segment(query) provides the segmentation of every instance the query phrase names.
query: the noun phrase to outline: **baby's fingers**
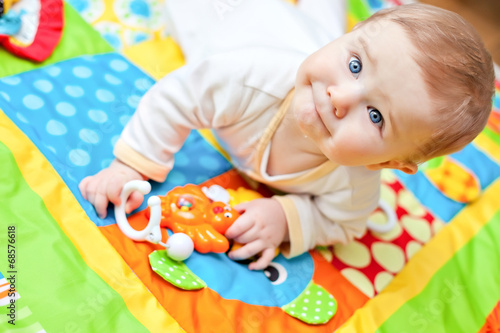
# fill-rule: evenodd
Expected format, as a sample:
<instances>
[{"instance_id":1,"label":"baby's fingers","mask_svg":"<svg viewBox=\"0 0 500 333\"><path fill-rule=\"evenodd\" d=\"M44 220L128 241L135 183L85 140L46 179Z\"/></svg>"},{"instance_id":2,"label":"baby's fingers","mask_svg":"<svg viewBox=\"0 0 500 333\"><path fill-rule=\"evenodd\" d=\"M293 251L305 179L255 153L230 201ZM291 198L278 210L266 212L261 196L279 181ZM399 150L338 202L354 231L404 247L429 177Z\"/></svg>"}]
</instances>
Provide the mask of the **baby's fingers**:
<instances>
[{"instance_id":1,"label":"baby's fingers","mask_svg":"<svg viewBox=\"0 0 500 333\"><path fill-rule=\"evenodd\" d=\"M94 197L92 201L88 200L93 204L96 211L98 215L101 219L104 219L107 215L107 207L109 202L107 196L105 195L101 192L96 192Z\"/></svg>"},{"instance_id":2,"label":"baby's fingers","mask_svg":"<svg viewBox=\"0 0 500 333\"><path fill-rule=\"evenodd\" d=\"M264 249L263 245L262 244L258 239L257 241L251 242L247 244L236 250L229 252L228 255L232 260L241 260L249 258L257 254Z\"/></svg>"},{"instance_id":3,"label":"baby's fingers","mask_svg":"<svg viewBox=\"0 0 500 333\"><path fill-rule=\"evenodd\" d=\"M230 239L234 239L240 236L245 233L252 228L254 224L254 220L248 215L243 214L228 228L225 234L226 237Z\"/></svg>"},{"instance_id":4,"label":"baby's fingers","mask_svg":"<svg viewBox=\"0 0 500 333\"><path fill-rule=\"evenodd\" d=\"M273 259L275 255L275 249L270 248L266 248L266 249L262 251L260 258L256 261L249 264L248 268L251 270L261 270L266 268L270 264Z\"/></svg>"},{"instance_id":5,"label":"baby's fingers","mask_svg":"<svg viewBox=\"0 0 500 333\"><path fill-rule=\"evenodd\" d=\"M85 177L79 184L78 186L82 196L85 200L88 200L87 195L87 187L91 177Z\"/></svg>"},{"instance_id":6,"label":"baby's fingers","mask_svg":"<svg viewBox=\"0 0 500 333\"><path fill-rule=\"evenodd\" d=\"M127 202L125 206L125 212L128 214L140 206L144 199L144 197L140 192L136 191L134 191L129 197Z\"/></svg>"}]
</instances>

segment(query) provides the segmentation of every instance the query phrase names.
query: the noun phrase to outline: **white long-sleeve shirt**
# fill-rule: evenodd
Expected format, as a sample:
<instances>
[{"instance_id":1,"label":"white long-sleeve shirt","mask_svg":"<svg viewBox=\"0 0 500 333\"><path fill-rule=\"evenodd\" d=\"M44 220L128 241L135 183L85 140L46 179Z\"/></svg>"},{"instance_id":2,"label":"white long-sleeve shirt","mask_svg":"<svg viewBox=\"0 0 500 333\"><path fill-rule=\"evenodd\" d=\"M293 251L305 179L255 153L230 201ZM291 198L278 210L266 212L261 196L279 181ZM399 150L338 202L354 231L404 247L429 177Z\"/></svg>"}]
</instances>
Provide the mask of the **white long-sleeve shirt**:
<instances>
[{"instance_id":1,"label":"white long-sleeve shirt","mask_svg":"<svg viewBox=\"0 0 500 333\"><path fill-rule=\"evenodd\" d=\"M363 167L348 167L335 165L329 161L315 168L291 174L269 176L266 171L272 137L286 112L298 67L308 54L307 49L313 47L300 45L295 48L281 43L280 46L247 46L241 45L229 50L194 51L188 64L166 76L146 93L115 147L115 156L119 159L153 180L163 181L174 164L174 154L181 148L191 129L211 128L222 146L230 156L234 166L252 178L288 194L274 197L281 203L287 219L290 243L283 251L286 256L296 256L318 245L327 245L339 242L345 243L365 233L367 217L377 206L380 186L379 171L370 171ZM327 39L317 41L319 48Z\"/></svg>"}]
</instances>

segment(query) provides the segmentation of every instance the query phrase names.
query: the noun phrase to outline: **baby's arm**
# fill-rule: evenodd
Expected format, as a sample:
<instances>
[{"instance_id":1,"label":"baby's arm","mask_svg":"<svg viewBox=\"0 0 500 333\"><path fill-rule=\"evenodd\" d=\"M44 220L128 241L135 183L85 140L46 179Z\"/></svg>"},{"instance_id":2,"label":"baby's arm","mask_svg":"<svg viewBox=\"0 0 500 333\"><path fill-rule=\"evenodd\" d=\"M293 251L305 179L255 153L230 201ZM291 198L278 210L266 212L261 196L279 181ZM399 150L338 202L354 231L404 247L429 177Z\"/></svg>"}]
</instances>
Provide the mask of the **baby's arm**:
<instances>
[{"instance_id":1,"label":"baby's arm","mask_svg":"<svg viewBox=\"0 0 500 333\"><path fill-rule=\"evenodd\" d=\"M164 181L174 163L174 155L181 147L192 129L221 127L238 121L244 109L240 105L249 96L244 96L244 87L241 82L247 73L233 70L240 67L239 58L233 55L221 55L185 66L163 78L148 91L141 100L136 111L124 130L114 148L114 153L117 160L108 167L95 175L84 179L79 186L83 196L94 205L99 217L105 217L108 203L118 204L120 191L127 181L137 179L150 179L160 182ZM127 203L126 211L130 211L138 207L142 200L142 195L134 193Z\"/></svg>"},{"instance_id":2,"label":"baby's arm","mask_svg":"<svg viewBox=\"0 0 500 333\"><path fill-rule=\"evenodd\" d=\"M95 175L86 177L80 182L79 186L82 196L92 204L100 218L105 218L107 213L107 207L109 202L118 205L121 203L120 196L123 186L128 182L132 180L146 180L148 179L135 170L118 160L114 160L109 167L105 168ZM128 213L141 205L144 196L138 192L134 192L129 197L126 206L126 212Z\"/></svg>"},{"instance_id":3,"label":"baby's arm","mask_svg":"<svg viewBox=\"0 0 500 333\"><path fill-rule=\"evenodd\" d=\"M229 257L234 260L246 259L260 253L260 256L258 260L249 264L249 269L254 270L260 270L266 268L275 256L275 251L283 242L288 240L288 234L287 221L283 209L278 201L271 198L263 198L235 206L236 211L243 213L225 233L227 238L246 245L229 253Z\"/></svg>"}]
</instances>

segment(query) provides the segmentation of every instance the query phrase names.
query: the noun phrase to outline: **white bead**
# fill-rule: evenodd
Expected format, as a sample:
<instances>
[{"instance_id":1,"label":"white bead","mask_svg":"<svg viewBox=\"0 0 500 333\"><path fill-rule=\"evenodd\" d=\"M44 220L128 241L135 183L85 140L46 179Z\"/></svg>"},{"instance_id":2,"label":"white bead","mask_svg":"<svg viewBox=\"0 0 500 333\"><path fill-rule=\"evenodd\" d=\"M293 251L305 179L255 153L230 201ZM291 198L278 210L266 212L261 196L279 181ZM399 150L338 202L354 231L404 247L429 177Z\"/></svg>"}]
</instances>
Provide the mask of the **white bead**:
<instances>
[{"instance_id":1,"label":"white bead","mask_svg":"<svg viewBox=\"0 0 500 333\"><path fill-rule=\"evenodd\" d=\"M169 236L169 238L166 243L167 247L166 248L167 255L174 260L181 261L185 260L190 257L194 249L194 244L190 237L183 233L176 233Z\"/></svg>"}]
</instances>

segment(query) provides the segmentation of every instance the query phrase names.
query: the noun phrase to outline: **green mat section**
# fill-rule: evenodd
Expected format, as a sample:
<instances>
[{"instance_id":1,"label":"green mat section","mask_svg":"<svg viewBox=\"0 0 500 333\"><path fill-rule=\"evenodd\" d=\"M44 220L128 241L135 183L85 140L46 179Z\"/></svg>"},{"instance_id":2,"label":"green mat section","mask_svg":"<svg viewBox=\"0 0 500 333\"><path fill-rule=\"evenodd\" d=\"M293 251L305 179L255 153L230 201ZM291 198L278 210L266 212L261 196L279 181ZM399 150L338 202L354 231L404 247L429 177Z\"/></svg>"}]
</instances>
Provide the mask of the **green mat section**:
<instances>
[{"instance_id":1,"label":"green mat section","mask_svg":"<svg viewBox=\"0 0 500 333\"><path fill-rule=\"evenodd\" d=\"M34 193L25 181L10 150L0 142L0 162L2 169L0 176L0 196L1 200L0 219L0 244L7 244L8 226L15 225L16 231L16 260L15 264L16 288L21 297L16 302L16 313L20 316L24 313L25 319L16 320L16 330L23 327L25 321L26 332L40 331L34 329L40 325L48 332L146 332L145 328L129 311L120 295L110 287L92 270L88 267L71 241L60 228L38 195ZM6 332L13 327L4 319L8 319L6 307L0 307L0 332ZM6 246L2 246L0 257L0 271L9 278ZM33 329L27 327L38 323Z\"/></svg>"}]
</instances>

